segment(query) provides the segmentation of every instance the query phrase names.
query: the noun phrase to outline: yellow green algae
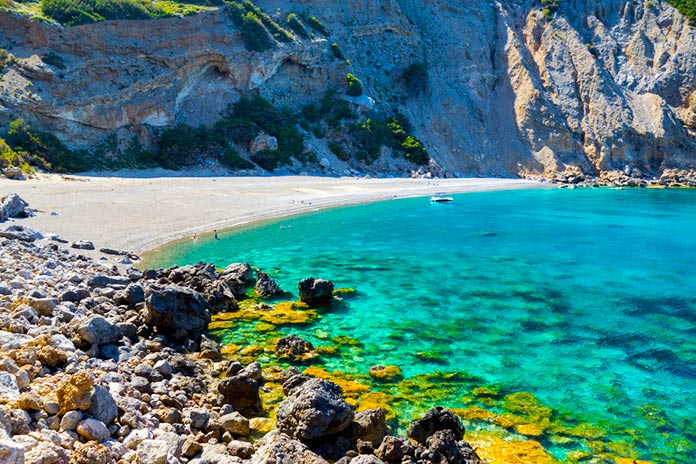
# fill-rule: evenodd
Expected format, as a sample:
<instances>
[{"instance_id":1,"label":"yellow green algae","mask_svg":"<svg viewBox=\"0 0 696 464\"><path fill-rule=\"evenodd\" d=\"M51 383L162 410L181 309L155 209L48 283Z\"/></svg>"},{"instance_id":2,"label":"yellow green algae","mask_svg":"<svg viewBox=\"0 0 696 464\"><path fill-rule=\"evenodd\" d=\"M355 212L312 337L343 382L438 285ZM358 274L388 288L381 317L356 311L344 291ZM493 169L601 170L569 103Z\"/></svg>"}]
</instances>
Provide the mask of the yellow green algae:
<instances>
[{"instance_id":1,"label":"yellow green algae","mask_svg":"<svg viewBox=\"0 0 696 464\"><path fill-rule=\"evenodd\" d=\"M649 461L640 461L633 445L627 441L611 441L603 424L593 424L559 414L544 404L530 392L507 392L500 386L487 384L481 379L463 372L440 372L404 377L399 366L381 366L362 373L347 373L322 367L322 359L352 355L364 347L360 341L344 335L330 337L315 330L313 335L332 344L315 347L318 357L311 360L314 365L304 367L305 374L329 380L341 386L346 400L358 411L379 407L385 409L388 421L394 430L403 433L411 420L436 405L448 407L462 419L466 427L466 438L490 464L583 463L649 464ZM261 393L266 415L251 426L255 435L260 436L273 427L277 405L283 400L282 384L279 379L283 368L293 365L300 367L305 363L281 359L274 353L277 340L287 334L281 329L289 327L311 330L311 323L321 316L320 312L301 303L284 301L270 305L253 297L239 302L239 311L214 315L208 331L223 344L222 352L226 357L246 363L260 361L264 367L264 376L268 380ZM443 352L415 354L436 364ZM660 410L647 407L643 412L660 424ZM547 446L556 447L553 455L547 450ZM640 436L635 431L635 440L641 440Z\"/></svg>"}]
</instances>

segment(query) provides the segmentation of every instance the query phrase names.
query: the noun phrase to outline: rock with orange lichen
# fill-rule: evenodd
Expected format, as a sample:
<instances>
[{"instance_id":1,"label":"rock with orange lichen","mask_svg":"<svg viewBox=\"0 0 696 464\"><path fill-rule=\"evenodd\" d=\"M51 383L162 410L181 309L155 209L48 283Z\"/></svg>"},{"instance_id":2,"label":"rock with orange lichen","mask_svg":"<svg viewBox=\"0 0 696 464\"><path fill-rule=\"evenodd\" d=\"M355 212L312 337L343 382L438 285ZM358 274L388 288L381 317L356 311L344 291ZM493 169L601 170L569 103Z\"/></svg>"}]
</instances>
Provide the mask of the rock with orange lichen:
<instances>
[{"instance_id":1,"label":"rock with orange lichen","mask_svg":"<svg viewBox=\"0 0 696 464\"><path fill-rule=\"evenodd\" d=\"M651 461L639 460L631 458L615 458L616 464L653 464Z\"/></svg>"},{"instance_id":2,"label":"rock with orange lichen","mask_svg":"<svg viewBox=\"0 0 696 464\"><path fill-rule=\"evenodd\" d=\"M478 407L472 407L464 409L449 408L462 419L473 421L485 421L489 420L495 416L495 414L485 409Z\"/></svg>"},{"instance_id":3,"label":"rock with orange lichen","mask_svg":"<svg viewBox=\"0 0 696 464\"><path fill-rule=\"evenodd\" d=\"M354 380L355 376L349 376L339 371L330 372L318 367L309 367L304 370L303 374L328 380L340 386L346 398L356 398L365 393L370 391L371 387L358 382Z\"/></svg>"},{"instance_id":4,"label":"rock with orange lichen","mask_svg":"<svg viewBox=\"0 0 696 464\"><path fill-rule=\"evenodd\" d=\"M514 427L516 432L522 435L536 437L543 435L544 431L539 425L533 424L519 424Z\"/></svg>"},{"instance_id":5,"label":"rock with orange lichen","mask_svg":"<svg viewBox=\"0 0 696 464\"><path fill-rule=\"evenodd\" d=\"M56 392L56 396L61 409L61 414L71 410L80 410L84 411L88 410L91 404L91 399L94 392L94 381L89 373L81 371L63 380L58 386Z\"/></svg>"}]
</instances>

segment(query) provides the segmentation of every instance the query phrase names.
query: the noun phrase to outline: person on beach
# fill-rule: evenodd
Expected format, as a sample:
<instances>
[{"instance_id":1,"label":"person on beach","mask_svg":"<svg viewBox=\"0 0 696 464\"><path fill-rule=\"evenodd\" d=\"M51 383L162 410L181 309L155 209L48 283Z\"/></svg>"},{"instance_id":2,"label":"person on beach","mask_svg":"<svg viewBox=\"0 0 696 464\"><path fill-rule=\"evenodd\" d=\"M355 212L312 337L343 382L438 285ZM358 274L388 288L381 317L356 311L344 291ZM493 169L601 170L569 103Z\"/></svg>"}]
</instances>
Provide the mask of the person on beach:
<instances>
[{"instance_id":1,"label":"person on beach","mask_svg":"<svg viewBox=\"0 0 696 464\"><path fill-rule=\"evenodd\" d=\"M219 239L217 230L214 230L214 237L217 241Z\"/></svg>"}]
</instances>

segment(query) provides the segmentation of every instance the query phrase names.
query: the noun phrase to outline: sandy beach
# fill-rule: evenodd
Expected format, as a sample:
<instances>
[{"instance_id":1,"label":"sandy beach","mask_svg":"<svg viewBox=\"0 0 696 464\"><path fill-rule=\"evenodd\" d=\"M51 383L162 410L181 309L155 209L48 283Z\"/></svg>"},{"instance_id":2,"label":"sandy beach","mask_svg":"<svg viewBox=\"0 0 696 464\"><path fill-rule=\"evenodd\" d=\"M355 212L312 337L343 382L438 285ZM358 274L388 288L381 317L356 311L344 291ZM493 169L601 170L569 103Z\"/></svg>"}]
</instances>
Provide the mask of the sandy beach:
<instances>
[{"instance_id":1,"label":"sandy beach","mask_svg":"<svg viewBox=\"0 0 696 464\"><path fill-rule=\"evenodd\" d=\"M302 176L264 177L155 177L144 172L128 177L39 175L36 179L24 181L0 180L0 197L16 192L37 212L35 216L20 222L44 233L55 233L69 241L90 240L98 247L120 248L140 253L177 239L265 219L343 205L397 198L431 195L436 192L458 193L491 190L541 188L550 186L527 180L485 178L447 179L391 179L337 178Z\"/></svg>"}]
</instances>

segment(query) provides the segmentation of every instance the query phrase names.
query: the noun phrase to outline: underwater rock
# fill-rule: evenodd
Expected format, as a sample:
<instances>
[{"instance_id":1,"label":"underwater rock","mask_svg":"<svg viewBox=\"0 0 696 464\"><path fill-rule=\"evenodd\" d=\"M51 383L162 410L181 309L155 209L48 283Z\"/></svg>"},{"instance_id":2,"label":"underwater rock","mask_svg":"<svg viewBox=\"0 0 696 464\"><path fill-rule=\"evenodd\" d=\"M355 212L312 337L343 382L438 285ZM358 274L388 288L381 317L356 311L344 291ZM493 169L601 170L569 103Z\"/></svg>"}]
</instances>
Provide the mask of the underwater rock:
<instances>
[{"instance_id":1,"label":"underwater rock","mask_svg":"<svg viewBox=\"0 0 696 464\"><path fill-rule=\"evenodd\" d=\"M411 423L408 429L408 437L421 444L426 443L428 438L436 432L444 430L451 430L458 441L463 437L465 430L459 418L451 411L438 406L428 411L422 418Z\"/></svg>"},{"instance_id":2,"label":"underwater rock","mask_svg":"<svg viewBox=\"0 0 696 464\"><path fill-rule=\"evenodd\" d=\"M281 358L289 359L295 361L300 360L304 360L315 357L317 355L312 344L306 341L298 336L294 334L280 339L277 343L275 347L276 354Z\"/></svg>"},{"instance_id":3,"label":"underwater rock","mask_svg":"<svg viewBox=\"0 0 696 464\"><path fill-rule=\"evenodd\" d=\"M298 375L293 377L282 386L287 397L279 406L277 412L277 427L280 432L301 440L311 440L342 431L348 427L353 419L354 415L352 408L343 398L341 388L336 384L321 379Z\"/></svg>"},{"instance_id":4,"label":"underwater rock","mask_svg":"<svg viewBox=\"0 0 696 464\"><path fill-rule=\"evenodd\" d=\"M284 292L280 287L268 274L258 270L256 272L257 278L254 290L258 296L265 298L277 295L283 294Z\"/></svg>"},{"instance_id":5,"label":"underwater rock","mask_svg":"<svg viewBox=\"0 0 696 464\"><path fill-rule=\"evenodd\" d=\"M384 382L392 382L398 380L402 378L402 373L401 369L397 366L387 366L377 365L379 366L374 366L369 369L369 374L374 380Z\"/></svg>"},{"instance_id":6,"label":"underwater rock","mask_svg":"<svg viewBox=\"0 0 696 464\"><path fill-rule=\"evenodd\" d=\"M301 301L311 306L330 304L333 300L333 295L334 287L333 283L327 280L310 277L300 281L298 286Z\"/></svg>"}]
</instances>

